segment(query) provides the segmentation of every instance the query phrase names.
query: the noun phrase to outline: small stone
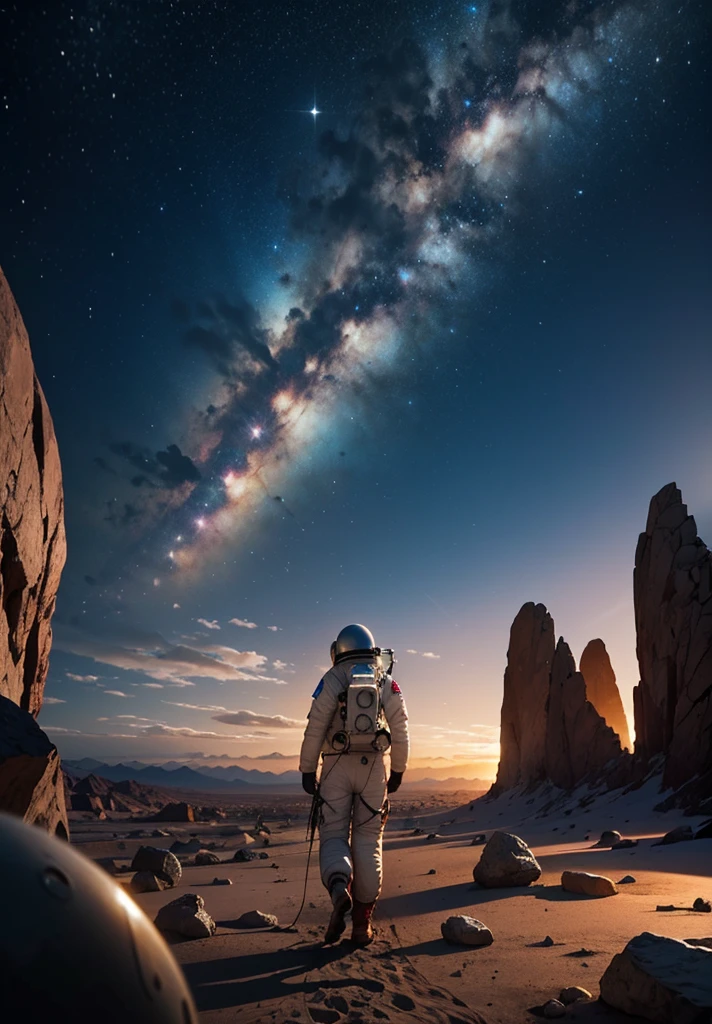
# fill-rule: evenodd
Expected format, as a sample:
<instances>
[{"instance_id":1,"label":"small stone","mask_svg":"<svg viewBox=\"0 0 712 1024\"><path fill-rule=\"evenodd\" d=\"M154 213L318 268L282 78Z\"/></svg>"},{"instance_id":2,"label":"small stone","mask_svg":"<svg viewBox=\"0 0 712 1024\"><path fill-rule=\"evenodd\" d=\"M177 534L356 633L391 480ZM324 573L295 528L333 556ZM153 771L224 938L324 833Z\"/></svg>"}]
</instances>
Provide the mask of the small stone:
<instances>
[{"instance_id":1,"label":"small stone","mask_svg":"<svg viewBox=\"0 0 712 1024\"><path fill-rule=\"evenodd\" d=\"M257 858L257 854L250 850L243 848L239 848L235 853L233 857L234 862L242 863L251 861Z\"/></svg>"},{"instance_id":2,"label":"small stone","mask_svg":"<svg viewBox=\"0 0 712 1024\"><path fill-rule=\"evenodd\" d=\"M201 866L214 865L220 863L220 858L216 854L204 849L202 849L195 854L195 866Z\"/></svg>"},{"instance_id":3,"label":"small stone","mask_svg":"<svg viewBox=\"0 0 712 1024\"><path fill-rule=\"evenodd\" d=\"M691 826L680 826L665 834L659 842L660 845L668 845L684 841L690 841L694 839L694 835Z\"/></svg>"},{"instance_id":4,"label":"small stone","mask_svg":"<svg viewBox=\"0 0 712 1024\"><path fill-rule=\"evenodd\" d=\"M168 888L168 884L164 880L159 878L151 872L147 871L136 872L131 880L130 885L130 890L136 894L148 892L158 892Z\"/></svg>"},{"instance_id":5,"label":"small stone","mask_svg":"<svg viewBox=\"0 0 712 1024\"><path fill-rule=\"evenodd\" d=\"M244 913L235 923L235 927L240 928L251 929L271 927L278 925L278 918L271 914L266 914L257 910Z\"/></svg>"},{"instance_id":6,"label":"small stone","mask_svg":"<svg viewBox=\"0 0 712 1024\"><path fill-rule=\"evenodd\" d=\"M596 845L602 847L611 847L616 843L620 842L622 838L620 832L613 830L607 830L603 831L599 840Z\"/></svg>"},{"instance_id":7,"label":"small stone","mask_svg":"<svg viewBox=\"0 0 712 1024\"><path fill-rule=\"evenodd\" d=\"M471 846L483 845L487 842L485 833L481 833L474 836L471 841Z\"/></svg>"},{"instance_id":8,"label":"small stone","mask_svg":"<svg viewBox=\"0 0 712 1024\"><path fill-rule=\"evenodd\" d=\"M155 920L156 927L161 931L173 932L188 938L206 938L215 934L216 924L204 908L204 901L201 896L191 893L187 893L160 909Z\"/></svg>"},{"instance_id":9,"label":"small stone","mask_svg":"<svg viewBox=\"0 0 712 1024\"><path fill-rule=\"evenodd\" d=\"M579 986L570 986L562 990L559 997L559 1001L564 1005L568 1005L582 999L593 999L592 994L587 990Z\"/></svg>"},{"instance_id":10,"label":"small stone","mask_svg":"<svg viewBox=\"0 0 712 1024\"><path fill-rule=\"evenodd\" d=\"M622 877L617 884L630 884L636 882L636 878L629 874Z\"/></svg>"},{"instance_id":11,"label":"small stone","mask_svg":"<svg viewBox=\"0 0 712 1024\"><path fill-rule=\"evenodd\" d=\"M269 854L265 852L260 852L258 855L259 859L266 860L270 859L269 858Z\"/></svg>"},{"instance_id":12,"label":"small stone","mask_svg":"<svg viewBox=\"0 0 712 1024\"><path fill-rule=\"evenodd\" d=\"M543 1014L546 1019L557 1019L566 1016L566 1008L563 1003L553 998L543 1005Z\"/></svg>"},{"instance_id":13,"label":"small stone","mask_svg":"<svg viewBox=\"0 0 712 1024\"><path fill-rule=\"evenodd\" d=\"M702 898L695 898L692 909L695 911L700 912L708 913L712 912L712 905L709 900L706 900Z\"/></svg>"},{"instance_id":14,"label":"small stone","mask_svg":"<svg viewBox=\"0 0 712 1024\"><path fill-rule=\"evenodd\" d=\"M436 873L436 869L432 868L428 871L428 875L435 875Z\"/></svg>"},{"instance_id":15,"label":"small stone","mask_svg":"<svg viewBox=\"0 0 712 1024\"><path fill-rule=\"evenodd\" d=\"M611 896L617 893L617 888L611 879L605 876L578 871L563 871L561 879L562 887L567 891L577 894L599 897Z\"/></svg>"},{"instance_id":16,"label":"small stone","mask_svg":"<svg viewBox=\"0 0 712 1024\"><path fill-rule=\"evenodd\" d=\"M544 947L549 947L554 945L554 941L551 936L547 935L541 944Z\"/></svg>"},{"instance_id":17,"label":"small stone","mask_svg":"<svg viewBox=\"0 0 712 1024\"><path fill-rule=\"evenodd\" d=\"M458 969L456 970L450 974L450 977L461 978L463 975L462 969Z\"/></svg>"},{"instance_id":18,"label":"small stone","mask_svg":"<svg viewBox=\"0 0 712 1024\"><path fill-rule=\"evenodd\" d=\"M441 837L436 833L432 833L427 835L427 840L429 841L434 840Z\"/></svg>"},{"instance_id":19,"label":"small stone","mask_svg":"<svg viewBox=\"0 0 712 1024\"><path fill-rule=\"evenodd\" d=\"M441 924L441 933L447 943L472 946L484 946L492 944L493 938L491 930L480 921L466 915L453 915Z\"/></svg>"},{"instance_id":20,"label":"small stone","mask_svg":"<svg viewBox=\"0 0 712 1024\"><path fill-rule=\"evenodd\" d=\"M613 850L623 849L636 847L638 844L638 840L628 839L621 839L610 847Z\"/></svg>"},{"instance_id":21,"label":"small stone","mask_svg":"<svg viewBox=\"0 0 712 1024\"><path fill-rule=\"evenodd\" d=\"M136 853L131 864L131 869L135 872L150 872L167 883L170 887L175 886L180 881L182 874L182 869L177 857L168 850L156 848L149 846L141 846Z\"/></svg>"},{"instance_id":22,"label":"small stone","mask_svg":"<svg viewBox=\"0 0 712 1024\"><path fill-rule=\"evenodd\" d=\"M214 877L211 884L214 886L219 886L232 885L233 883L230 878L224 878Z\"/></svg>"}]
</instances>

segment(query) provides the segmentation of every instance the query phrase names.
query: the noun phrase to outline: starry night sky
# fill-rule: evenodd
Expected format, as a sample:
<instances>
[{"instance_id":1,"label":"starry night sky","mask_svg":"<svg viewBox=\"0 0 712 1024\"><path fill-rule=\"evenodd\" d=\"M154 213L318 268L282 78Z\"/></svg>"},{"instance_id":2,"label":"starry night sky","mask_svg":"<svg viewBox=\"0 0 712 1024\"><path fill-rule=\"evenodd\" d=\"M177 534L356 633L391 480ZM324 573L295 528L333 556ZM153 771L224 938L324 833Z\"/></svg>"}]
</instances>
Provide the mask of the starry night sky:
<instances>
[{"instance_id":1,"label":"starry night sky","mask_svg":"<svg viewBox=\"0 0 712 1024\"><path fill-rule=\"evenodd\" d=\"M637 674L632 602L632 559L652 493L675 479L708 544L712 535L709 127L708 7L703 2L371 2L227 3L219 0L57 3L0 6L0 259L25 320L57 432L65 477L68 557L55 619L55 644L41 723L65 754L161 759L193 752L257 755L298 750L303 717L339 627L360 620L398 653L397 675L409 704L417 756L454 756L491 775L495 765L502 680L510 624L524 600L544 601L577 659L588 640L600 635L608 646L630 718Z\"/></svg>"}]
</instances>

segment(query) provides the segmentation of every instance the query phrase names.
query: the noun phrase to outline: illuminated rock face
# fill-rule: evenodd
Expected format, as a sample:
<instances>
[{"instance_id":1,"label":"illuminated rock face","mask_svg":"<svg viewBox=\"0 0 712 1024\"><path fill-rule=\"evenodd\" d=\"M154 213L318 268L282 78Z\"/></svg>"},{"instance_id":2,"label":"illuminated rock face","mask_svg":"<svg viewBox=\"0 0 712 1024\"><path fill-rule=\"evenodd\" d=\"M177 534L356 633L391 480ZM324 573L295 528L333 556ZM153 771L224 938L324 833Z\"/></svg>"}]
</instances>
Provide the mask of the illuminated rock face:
<instances>
[{"instance_id":1,"label":"illuminated rock face","mask_svg":"<svg viewBox=\"0 0 712 1024\"><path fill-rule=\"evenodd\" d=\"M640 535L635 556L634 600L640 682L634 691L636 754L646 761L658 754L665 754L664 785L676 788L694 777L712 772L712 555L698 535L694 518L690 515L674 482L663 487L651 500L645 532Z\"/></svg>"},{"instance_id":2,"label":"illuminated rock face","mask_svg":"<svg viewBox=\"0 0 712 1024\"><path fill-rule=\"evenodd\" d=\"M545 779L545 745L547 725L546 709L549 693L551 671L555 647L554 622L544 605L530 602L522 606L512 625L504 681L504 694L501 714L500 759L495 790L503 791L522 783L532 783Z\"/></svg>"},{"instance_id":3,"label":"illuminated rock face","mask_svg":"<svg viewBox=\"0 0 712 1024\"><path fill-rule=\"evenodd\" d=\"M51 618L66 554L61 469L52 420L34 370L27 333L6 280L0 270L0 810L6 810L53 833L68 836L62 775L57 750L34 720L41 707L51 644Z\"/></svg>"},{"instance_id":4,"label":"illuminated rock face","mask_svg":"<svg viewBox=\"0 0 712 1024\"><path fill-rule=\"evenodd\" d=\"M554 621L544 605L530 603L523 605L511 628L501 719L501 751L497 778L492 793L496 794L518 785L532 786L547 780L564 789L571 789L588 776L597 774L622 755L619 738L588 698L583 674L577 672L573 656L562 638L555 647Z\"/></svg>"},{"instance_id":5,"label":"illuminated rock face","mask_svg":"<svg viewBox=\"0 0 712 1024\"><path fill-rule=\"evenodd\" d=\"M27 333L4 275L0 274L0 692L34 716L40 711L51 643L51 617L66 555L61 470L57 445L50 413L34 371Z\"/></svg>"},{"instance_id":6,"label":"illuminated rock face","mask_svg":"<svg viewBox=\"0 0 712 1024\"><path fill-rule=\"evenodd\" d=\"M585 681L587 698L618 736L622 747L632 751L632 746L626 717L610 659L604 643L601 639L594 639L588 643L581 656L579 669Z\"/></svg>"}]
</instances>

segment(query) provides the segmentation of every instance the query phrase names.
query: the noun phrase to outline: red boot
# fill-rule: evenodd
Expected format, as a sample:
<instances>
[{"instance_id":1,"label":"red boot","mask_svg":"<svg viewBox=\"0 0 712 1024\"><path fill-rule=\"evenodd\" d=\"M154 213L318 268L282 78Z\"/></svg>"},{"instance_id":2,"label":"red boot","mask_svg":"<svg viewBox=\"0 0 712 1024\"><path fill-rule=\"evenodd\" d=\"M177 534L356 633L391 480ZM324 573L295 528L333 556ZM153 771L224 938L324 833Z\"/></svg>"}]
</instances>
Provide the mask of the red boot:
<instances>
[{"instance_id":1,"label":"red boot","mask_svg":"<svg viewBox=\"0 0 712 1024\"><path fill-rule=\"evenodd\" d=\"M374 937L371 920L376 901L369 903L363 903L354 899L352 913L352 941L359 946L365 946L369 944L373 941Z\"/></svg>"}]
</instances>

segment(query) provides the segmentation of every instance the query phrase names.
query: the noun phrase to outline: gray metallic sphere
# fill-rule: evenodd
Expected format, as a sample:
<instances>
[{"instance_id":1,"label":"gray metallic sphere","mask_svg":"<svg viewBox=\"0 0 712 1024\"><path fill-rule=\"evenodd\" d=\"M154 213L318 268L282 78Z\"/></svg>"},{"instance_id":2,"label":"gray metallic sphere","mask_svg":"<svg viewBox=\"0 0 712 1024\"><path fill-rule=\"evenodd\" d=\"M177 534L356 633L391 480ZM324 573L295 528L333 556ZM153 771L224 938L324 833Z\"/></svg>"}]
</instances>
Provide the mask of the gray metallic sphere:
<instances>
[{"instance_id":1,"label":"gray metallic sphere","mask_svg":"<svg viewBox=\"0 0 712 1024\"><path fill-rule=\"evenodd\" d=\"M0 962L2 966L1 1017L9 1022L43 1021L70 1024L197 1024L197 1013L183 974L159 932L134 901L96 865L64 843L10 815L0 814L0 876L3 888L4 912L0 940Z\"/></svg>"},{"instance_id":2,"label":"gray metallic sphere","mask_svg":"<svg viewBox=\"0 0 712 1024\"><path fill-rule=\"evenodd\" d=\"M372 650L375 646L375 641L373 635L365 626L358 624L352 624L343 628L338 635L333 648L333 657L336 659L350 652Z\"/></svg>"}]
</instances>

